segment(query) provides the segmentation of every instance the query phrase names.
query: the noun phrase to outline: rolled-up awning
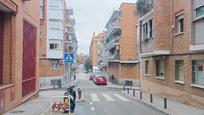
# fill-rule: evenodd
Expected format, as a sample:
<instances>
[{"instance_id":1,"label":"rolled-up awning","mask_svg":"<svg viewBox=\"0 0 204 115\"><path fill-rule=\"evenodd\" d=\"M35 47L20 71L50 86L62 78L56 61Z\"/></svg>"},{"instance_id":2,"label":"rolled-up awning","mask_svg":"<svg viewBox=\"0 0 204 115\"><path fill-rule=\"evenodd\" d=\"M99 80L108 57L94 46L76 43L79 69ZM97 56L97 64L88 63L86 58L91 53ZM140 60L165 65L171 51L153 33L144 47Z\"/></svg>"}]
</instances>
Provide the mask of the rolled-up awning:
<instances>
[{"instance_id":1,"label":"rolled-up awning","mask_svg":"<svg viewBox=\"0 0 204 115\"><path fill-rule=\"evenodd\" d=\"M18 9L17 6L13 1L9 0L0 0L0 10L4 12L10 12L16 14Z\"/></svg>"}]
</instances>

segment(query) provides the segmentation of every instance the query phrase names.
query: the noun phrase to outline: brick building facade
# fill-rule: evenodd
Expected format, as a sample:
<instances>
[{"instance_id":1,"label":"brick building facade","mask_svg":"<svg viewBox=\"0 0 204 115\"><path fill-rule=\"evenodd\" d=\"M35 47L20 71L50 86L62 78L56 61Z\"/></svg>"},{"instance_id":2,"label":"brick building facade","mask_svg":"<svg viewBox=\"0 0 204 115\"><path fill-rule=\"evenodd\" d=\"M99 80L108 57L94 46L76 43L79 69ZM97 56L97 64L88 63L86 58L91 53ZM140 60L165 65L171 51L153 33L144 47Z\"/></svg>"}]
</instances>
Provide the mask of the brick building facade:
<instances>
[{"instance_id":1,"label":"brick building facade","mask_svg":"<svg viewBox=\"0 0 204 115\"><path fill-rule=\"evenodd\" d=\"M136 11L136 4L132 3L122 3L120 6L119 10L115 10L112 14L108 22L107 23L106 28L107 30L106 35L103 41L104 47L103 51L105 55L101 57L104 58L101 63L102 69L102 71L108 75L109 76L114 76L115 83L120 84L124 84L125 81L134 81L134 83L138 83L140 77L138 76L140 75L139 68L139 53L137 41L137 35L135 25L136 27L136 16L137 18Z\"/></svg>"},{"instance_id":2,"label":"brick building facade","mask_svg":"<svg viewBox=\"0 0 204 115\"><path fill-rule=\"evenodd\" d=\"M0 113L7 111L13 108L32 97L37 96L39 89L38 85L39 73L38 49L39 35L39 24L40 26L39 17L39 1L37 0L28 1L22 0L0 0L0 104Z\"/></svg>"},{"instance_id":3,"label":"brick building facade","mask_svg":"<svg viewBox=\"0 0 204 115\"><path fill-rule=\"evenodd\" d=\"M203 70L204 65L203 44L204 44L203 40L204 26L202 26L204 23L203 19L204 15L204 11L200 9L204 9L204 1L200 0L148 0L150 4L146 6L152 6L151 8L144 6L138 8L138 17L138 22L137 29L140 34L140 44L141 50L140 54L141 60L141 88L142 90L162 97L166 97L183 103L188 104L202 108L204 108L204 97L203 99L204 91L203 92L204 84L204 68ZM136 3L140 6L140 4L144 0L140 0Z\"/></svg>"},{"instance_id":4,"label":"brick building facade","mask_svg":"<svg viewBox=\"0 0 204 115\"><path fill-rule=\"evenodd\" d=\"M64 87L68 84L68 80L70 80L70 77L75 75L75 68L77 67L67 63L64 63L64 53L72 53L70 52L77 54L77 47L78 49L76 36L74 30L74 28L75 23L74 19L70 19L71 15L73 15L73 9L69 8L67 8L67 5L65 0L40 0L40 23L41 21L40 30L41 35L40 40L40 87L43 88L57 87L59 88Z\"/></svg>"},{"instance_id":5,"label":"brick building facade","mask_svg":"<svg viewBox=\"0 0 204 115\"><path fill-rule=\"evenodd\" d=\"M99 60L100 56L98 55L100 55L99 51L101 50L100 47L102 43L102 41L104 38L105 34L104 32L100 33L97 35L95 35L95 32L94 32L90 46L89 50L92 62L92 68L94 73L98 73L99 72L99 68L100 58Z\"/></svg>"}]
</instances>

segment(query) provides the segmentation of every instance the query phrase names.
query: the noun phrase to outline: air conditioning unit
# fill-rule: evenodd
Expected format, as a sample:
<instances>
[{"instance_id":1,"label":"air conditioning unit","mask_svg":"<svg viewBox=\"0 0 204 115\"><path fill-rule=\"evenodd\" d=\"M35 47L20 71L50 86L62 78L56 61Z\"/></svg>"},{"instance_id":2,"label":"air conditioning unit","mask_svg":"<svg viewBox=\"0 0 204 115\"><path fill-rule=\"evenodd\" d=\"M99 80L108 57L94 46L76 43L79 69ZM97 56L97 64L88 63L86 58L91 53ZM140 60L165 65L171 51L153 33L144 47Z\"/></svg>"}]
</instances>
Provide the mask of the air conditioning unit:
<instances>
[{"instance_id":1,"label":"air conditioning unit","mask_svg":"<svg viewBox=\"0 0 204 115\"><path fill-rule=\"evenodd\" d=\"M63 60L59 60L58 63L62 65L63 63L64 65L64 61Z\"/></svg>"}]
</instances>

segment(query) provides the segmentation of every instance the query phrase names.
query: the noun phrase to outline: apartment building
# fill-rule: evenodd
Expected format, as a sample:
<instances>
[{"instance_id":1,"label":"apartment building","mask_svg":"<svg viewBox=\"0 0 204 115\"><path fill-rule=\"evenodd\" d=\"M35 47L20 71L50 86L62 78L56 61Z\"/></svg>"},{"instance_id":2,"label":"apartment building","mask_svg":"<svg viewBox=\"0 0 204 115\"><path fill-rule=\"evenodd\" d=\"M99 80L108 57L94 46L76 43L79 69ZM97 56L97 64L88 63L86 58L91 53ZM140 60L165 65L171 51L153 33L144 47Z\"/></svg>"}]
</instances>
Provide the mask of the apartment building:
<instances>
[{"instance_id":1,"label":"apartment building","mask_svg":"<svg viewBox=\"0 0 204 115\"><path fill-rule=\"evenodd\" d=\"M67 48L71 45L75 46L74 47L74 51L78 50L77 49L77 42L76 38L70 35L71 31L70 33L68 25L69 24L73 25L70 19L69 20L70 15L73 15L73 11L71 8L67 8L67 6L65 0L40 0L40 13L41 27L40 31L41 35L40 42L40 84L40 88L54 86L52 87L58 86L58 88L62 88L61 87L66 85L67 84L68 76L71 76L70 64L64 63L63 57L64 59L64 53L70 51L68 50L72 50L70 46L70 48ZM73 37L73 42L69 40Z\"/></svg>"},{"instance_id":2,"label":"apartment building","mask_svg":"<svg viewBox=\"0 0 204 115\"><path fill-rule=\"evenodd\" d=\"M68 7L66 10L65 15L66 22L65 27L65 33L64 48L65 52L69 54L71 53L74 54L74 62L70 63L65 63L65 80L62 80L66 83L70 82L74 77L75 75L76 77L76 70L78 65L77 64L77 60L76 62L78 55L78 43L77 38L75 32L75 23L76 23L74 18L73 17L73 9Z\"/></svg>"},{"instance_id":3,"label":"apartment building","mask_svg":"<svg viewBox=\"0 0 204 115\"><path fill-rule=\"evenodd\" d=\"M138 18L137 23L137 30L139 34L140 41L141 73L141 89L148 92L162 97L166 97L183 103L202 108L204 108L204 68L204 12L204 0L138 0L137 3Z\"/></svg>"},{"instance_id":4,"label":"apartment building","mask_svg":"<svg viewBox=\"0 0 204 115\"><path fill-rule=\"evenodd\" d=\"M0 0L0 103L1 101L0 108L0 114L13 108L24 102L29 99L38 95L39 89L38 83L39 77L39 70L38 66L39 64L38 57L39 29L40 22L39 19L39 0Z\"/></svg>"},{"instance_id":5,"label":"apartment building","mask_svg":"<svg viewBox=\"0 0 204 115\"><path fill-rule=\"evenodd\" d=\"M119 9L114 11L113 12L105 27L107 31L105 37L103 41L104 50L102 51L105 55L102 56L102 59L101 64L103 72L107 74L109 76L114 76L114 79L116 83L120 84L124 84L125 81L129 81L133 83L138 83L139 81L139 60L137 39L136 28L136 4L134 3L122 3Z\"/></svg>"},{"instance_id":6,"label":"apartment building","mask_svg":"<svg viewBox=\"0 0 204 115\"><path fill-rule=\"evenodd\" d=\"M100 57L100 47L102 43L103 38L104 40L105 32L102 32L97 35L96 36L94 31L93 35L89 50L89 51L91 57L92 63L92 67L93 73L98 73L99 71L100 58L99 60Z\"/></svg>"}]
</instances>

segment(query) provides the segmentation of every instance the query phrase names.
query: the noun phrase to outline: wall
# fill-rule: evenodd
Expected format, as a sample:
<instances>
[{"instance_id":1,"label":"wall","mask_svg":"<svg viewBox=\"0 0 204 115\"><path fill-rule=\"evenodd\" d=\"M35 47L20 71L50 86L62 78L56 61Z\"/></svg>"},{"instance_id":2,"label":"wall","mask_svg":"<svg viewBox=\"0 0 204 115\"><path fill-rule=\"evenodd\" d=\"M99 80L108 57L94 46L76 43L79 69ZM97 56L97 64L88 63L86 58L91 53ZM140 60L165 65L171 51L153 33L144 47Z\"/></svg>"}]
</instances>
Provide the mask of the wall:
<instances>
[{"instance_id":1,"label":"wall","mask_svg":"<svg viewBox=\"0 0 204 115\"><path fill-rule=\"evenodd\" d=\"M119 22L119 26L122 30L122 34L120 40L120 53L121 51L120 60L123 61L131 61L136 60L136 56L137 52L136 48L137 43L136 45L136 4L134 3L122 3L120 7L121 13L121 21Z\"/></svg>"},{"instance_id":2,"label":"wall","mask_svg":"<svg viewBox=\"0 0 204 115\"><path fill-rule=\"evenodd\" d=\"M39 73L38 69L39 71L38 50L39 46L36 46L36 66L34 66L35 70L35 75L36 79L35 86L35 92L32 93L22 98L22 70L23 50L23 20L25 20L36 27L37 29L36 44L38 44L39 36L39 2L38 0L32 1L28 1L22 4L22 0L15 0L14 2L18 7L18 11L16 15L8 14L5 17L4 30L4 42L5 40L3 55L5 60L3 65L5 68L3 69L3 73L6 77L5 78L4 83L7 83L7 85L1 86L0 89L0 96L4 101L3 106L3 111L6 111L18 105L29 98L38 93L39 89L38 83L39 77L38 79ZM10 1L6 0L2 3L6 2ZM11 4L14 6L16 5Z\"/></svg>"}]
</instances>

